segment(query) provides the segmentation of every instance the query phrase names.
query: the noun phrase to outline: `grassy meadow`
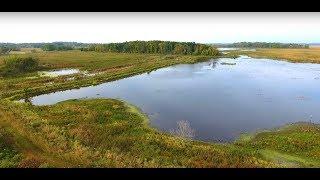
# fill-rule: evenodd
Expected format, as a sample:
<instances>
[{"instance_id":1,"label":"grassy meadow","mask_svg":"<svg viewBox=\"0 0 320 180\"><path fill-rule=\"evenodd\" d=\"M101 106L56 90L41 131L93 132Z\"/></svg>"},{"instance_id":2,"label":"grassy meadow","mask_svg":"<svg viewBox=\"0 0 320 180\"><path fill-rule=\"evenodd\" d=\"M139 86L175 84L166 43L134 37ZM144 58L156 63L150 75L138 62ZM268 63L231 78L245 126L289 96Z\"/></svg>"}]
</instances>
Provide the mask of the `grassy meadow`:
<instances>
[{"instance_id":1,"label":"grassy meadow","mask_svg":"<svg viewBox=\"0 0 320 180\"><path fill-rule=\"evenodd\" d=\"M316 47L310 47L312 48L302 49L285 49L271 48L265 49L257 48L256 51L232 51L229 53L236 55L245 55L256 58L266 58L283 60L287 60L291 62L300 63L320 63L320 48Z\"/></svg>"},{"instance_id":2,"label":"grassy meadow","mask_svg":"<svg viewBox=\"0 0 320 180\"><path fill-rule=\"evenodd\" d=\"M223 144L202 142L188 139L161 132L149 126L148 118L134 106L118 100L108 99L69 100L49 106L34 106L29 103L21 103L12 101L22 98L26 98L34 95L66 89L82 87L122 78L154 70L163 67L181 63L194 63L212 58L207 56L145 54L105 53L96 52L64 51L57 52L35 52L17 55L23 57L31 55L38 58L43 71L48 70L66 68L75 68L92 73L99 73L94 76L86 76L82 74L78 74L56 77L40 76L36 71L7 77L0 77L0 167L139 167L320 167L320 129L319 125L308 123L293 124L273 130L244 135L233 143ZM3 61L6 56L0 56L0 67L3 66Z\"/></svg>"}]
</instances>

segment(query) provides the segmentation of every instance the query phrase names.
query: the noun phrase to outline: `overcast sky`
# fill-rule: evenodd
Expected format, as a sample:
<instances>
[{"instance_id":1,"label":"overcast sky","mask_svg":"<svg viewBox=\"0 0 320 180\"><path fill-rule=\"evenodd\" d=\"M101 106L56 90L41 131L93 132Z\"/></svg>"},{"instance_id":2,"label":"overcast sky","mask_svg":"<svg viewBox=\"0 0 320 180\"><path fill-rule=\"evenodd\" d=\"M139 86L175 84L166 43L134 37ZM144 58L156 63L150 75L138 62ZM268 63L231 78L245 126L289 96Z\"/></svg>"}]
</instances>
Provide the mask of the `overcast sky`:
<instances>
[{"instance_id":1,"label":"overcast sky","mask_svg":"<svg viewBox=\"0 0 320 180\"><path fill-rule=\"evenodd\" d=\"M203 43L225 43L245 41L286 42L307 43L320 42L320 13L0 13L0 42L42 42L65 41L72 41L90 43L94 42L98 43L119 42L135 40L160 40L183 41L191 41Z\"/></svg>"}]
</instances>

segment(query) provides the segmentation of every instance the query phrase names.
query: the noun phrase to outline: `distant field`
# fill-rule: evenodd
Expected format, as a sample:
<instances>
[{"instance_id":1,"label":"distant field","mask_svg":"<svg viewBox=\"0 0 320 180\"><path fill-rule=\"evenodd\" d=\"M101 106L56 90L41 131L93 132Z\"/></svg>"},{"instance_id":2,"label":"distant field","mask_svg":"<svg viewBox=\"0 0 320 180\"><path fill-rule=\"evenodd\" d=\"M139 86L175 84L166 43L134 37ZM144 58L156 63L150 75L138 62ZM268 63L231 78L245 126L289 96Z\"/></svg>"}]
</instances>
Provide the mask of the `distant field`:
<instances>
[{"instance_id":1,"label":"distant field","mask_svg":"<svg viewBox=\"0 0 320 180\"><path fill-rule=\"evenodd\" d=\"M318 45L309 45L310 48L320 48L320 44L316 44Z\"/></svg>"},{"instance_id":2,"label":"distant field","mask_svg":"<svg viewBox=\"0 0 320 180\"><path fill-rule=\"evenodd\" d=\"M320 63L320 48L299 49L278 49L275 48L271 49L256 49L256 51L238 51L232 52L230 53L239 54L243 54L247 55L251 57L260 58L283 59L288 60L292 62L305 62L316 63Z\"/></svg>"}]
</instances>

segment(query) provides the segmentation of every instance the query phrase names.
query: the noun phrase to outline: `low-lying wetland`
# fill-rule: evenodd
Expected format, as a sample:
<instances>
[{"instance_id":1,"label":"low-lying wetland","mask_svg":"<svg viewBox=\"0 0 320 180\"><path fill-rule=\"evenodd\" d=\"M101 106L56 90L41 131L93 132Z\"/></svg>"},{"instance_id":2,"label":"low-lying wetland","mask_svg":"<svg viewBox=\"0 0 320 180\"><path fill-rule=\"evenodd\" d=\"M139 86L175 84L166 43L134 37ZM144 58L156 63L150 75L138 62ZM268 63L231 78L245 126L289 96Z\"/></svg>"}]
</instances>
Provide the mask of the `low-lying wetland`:
<instances>
[{"instance_id":1,"label":"low-lying wetland","mask_svg":"<svg viewBox=\"0 0 320 180\"><path fill-rule=\"evenodd\" d=\"M216 142L231 142L241 134L256 131L260 129L267 129L298 121L309 121L309 116L313 115L313 121L319 123L320 115L317 109L320 105L320 100L317 92L318 82L315 78L319 76L320 64L295 64L282 61L277 61L265 59L256 59L243 56L236 59L230 59L224 58L201 63L176 65L156 70L152 72L97 85L36 96L30 99L34 105L49 105L71 99L96 98L115 98L124 100L141 108L149 117L153 126L168 132L176 126L177 122L184 120L189 122L196 132L195 139Z\"/></svg>"},{"instance_id":2,"label":"low-lying wetland","mask_svg":"<svg viewBox=\"0 0 320 180\"><path fill-rule=\"evenodd\" d=\"M243 56L233 59L228 58L214 59L204 56L188 56L145 54L106 53L67 51L65 52L38 52L33 54L40 59L40 64L44 65L50 70L64 70L77 69L78 73L58 76L39 76L38 72L32 72L14 77L4 77L0 79L0 138L9 139L0 145L0 151L6 155L0 157L0 167L320 167L320 146L319 113L317 109L320 103L318 88L320 67L316 64L296 64L266 59L256 59ZM30 99L27 103L16 103L11 101L26 97ZM231 63L235 65L221 65L221 62ZM235 56L229 50L230 58ZM195 138L193 140L184 137Z\"/></svg>"}]
</instances>

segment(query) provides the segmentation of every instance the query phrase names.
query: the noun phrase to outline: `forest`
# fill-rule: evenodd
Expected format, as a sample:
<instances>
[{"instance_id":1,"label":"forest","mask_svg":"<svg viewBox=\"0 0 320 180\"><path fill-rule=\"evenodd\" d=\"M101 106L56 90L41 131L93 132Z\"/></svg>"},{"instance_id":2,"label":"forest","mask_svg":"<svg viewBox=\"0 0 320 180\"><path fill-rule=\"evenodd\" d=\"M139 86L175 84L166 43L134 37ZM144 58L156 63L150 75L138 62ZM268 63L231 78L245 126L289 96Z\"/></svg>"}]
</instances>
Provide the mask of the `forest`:
<instances>
[{"instance_id":1,"label":"forest","mask_svg":"<svg viewBox=\"0 0 320 180\"><path fill-rule=\"evenodd\" d=\"M171 54L195 55L207 55L214 56L219 54L219 51L215 47L208 45L204 44L200 44L193 42L181 42L161 41L132 41L128 42L119 43L99 44L94 44L87 48L83 48L80 50L87 51L106 52L129 53L142 53Z\"/></svg>"},{"instance_id":2,"label":"forest","mask_svg":"<svg viewBox=\"0 0 320 180\"><path fill-rule=\"evenodd\" d=\"M70 42L57 42L47 43L43 43L39 42L41 43L0 43L0 54L7 54L11 51L19 51L23 48L38 48L43 50L44 51L57 51L70 50L82 48L87 47L90 45L86 43Z\"/></svg>"},{"instance_id":3,"label":"forest","mask_svg":"<svg viewBox=\"0 0 320 180\"><path fill-rule=\"evenodd\" d=\"M161 54L170 54L193 55L205 55L214 56L219 54L219 52L214 46L205 44L201 44L193 42L182 42L162 41L158 41L133 41L118 43L94 44L87 43L67 42L38 43L21 43L17 44L13 43L0 43L0 53L3 54L9 53L11 51L20 51L21 48L39 48L45 51L57 51L76 50L87 51L104 52L127 53L138 53Z\"/></svg>"}]
</instances>

